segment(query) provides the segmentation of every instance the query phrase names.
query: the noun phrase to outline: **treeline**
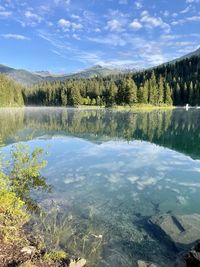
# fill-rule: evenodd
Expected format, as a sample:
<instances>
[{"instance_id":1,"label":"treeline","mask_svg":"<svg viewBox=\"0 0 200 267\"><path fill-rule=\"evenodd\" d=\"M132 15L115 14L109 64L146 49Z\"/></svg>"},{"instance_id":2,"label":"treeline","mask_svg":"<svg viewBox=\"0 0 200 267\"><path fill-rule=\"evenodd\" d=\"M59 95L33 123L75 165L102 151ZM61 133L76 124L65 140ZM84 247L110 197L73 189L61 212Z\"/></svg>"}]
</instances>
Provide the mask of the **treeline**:
<instances>
[{"instance_id":1,"label":"treeline","mask_svg":"<svg viewBox=\"0 0 200 267\"><path fill-rule=\"evenodd\" d=\"M137 103L148 104L159 106L164 105L170 105L181 106L187 103L193 106L200 105L200 56L196 56L171 64L160 66L156 68L133 74L102 77L98 77L87 79L71 79L64 81L43 82L22 90L21 86L3 75L0 75L0 107L9 106L21 106L25 103L27 105L64 106L93 105L103 106L126 105L132 106Z\"/></svg>"},{"instance_id":2,"label":"treeline","mask_svg":"<svg viewBox=\"0 0 200 267\"><path fill-rule=\"evenodd\" d=\"M18 84L12 80L11 80L4 75L1 75L0 73L0 107L8 107L19 106L23 106L24 104L24 102L22 92L22 87Z\"/></svg>"},{"instance_id":3,"label":"treeline","mask_svg":"<svg viewBox=\"0 0 200 267\"><path fill-rule=\"evenodd\" d=\"M137 103L143 103L155 105L173 105L172 94L172 90L168 84L167 84L161 75L157 80L154 71L152 71L150 79L139 86L135 82L132 74L102 78L98 77L89 79L67 80L63 82L59 81L49 82L45 82L35 85L27 91L25 93L25 104L30 105L64 106L93 105L104 106L125 105L129 105L131 106Z\"/></svg>"},{"instance_id":4,"label":"treeline","mask_svg":"<svg viewBox=\"0 0 200 267\"><path fill-rule=\"evenodd\" d=\"M195 56L188 59L183 60L174 64L163 65L159 67L134 74L111 76L104 78L97 77L89 79L77 79L67 80L63 82L59 81L49 82L44 82L33 86L25 91L25 103L28 105L66 106L91 105L105 106L122 105L133 105L137 103L149 104L158 106L163 105L184 105L188 103L191 105L200 105L200 56Z\"/></svg>"},{"instance_id":5,"label":"treeline","mask_svg":"<svg viewBox=\"0 0 200 267\"><path fill-rule=\"evenodd\" d=\"M161 66L154 69L154 71L156 78L163 77L166 84L168 84L171 89L172 87L172 94L173 104L177 106L180 105L184 105L187 103L193 106L200 105L200 56L193 56L193 57L182 60L175 63ZM148 70L143 72L135 74L134 78L137 84L143 84L148 83L151 78L151 71Z\"/></svg>"}]
</instances>

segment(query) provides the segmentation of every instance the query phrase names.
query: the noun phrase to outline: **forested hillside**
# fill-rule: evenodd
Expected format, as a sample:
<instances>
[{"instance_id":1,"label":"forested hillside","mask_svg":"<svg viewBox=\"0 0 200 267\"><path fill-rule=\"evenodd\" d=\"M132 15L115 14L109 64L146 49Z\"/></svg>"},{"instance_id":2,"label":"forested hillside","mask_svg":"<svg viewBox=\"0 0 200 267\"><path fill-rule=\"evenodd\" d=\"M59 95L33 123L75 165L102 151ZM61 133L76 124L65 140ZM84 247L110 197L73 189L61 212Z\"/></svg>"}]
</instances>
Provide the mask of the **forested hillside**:
<instances>
[{"instance_id":1,"label":"forested hillside","mask_svg":"<svg viewBox=\"0 0 200 267\"><path fill-rule=\"evenodd\" d=\"M19 106L23 106L24 104L24 102L22 94L22 88L20 85L6 77L5 75L0 75L0 107L8 107Z\"/></svg>"},{"instance_id":2,"label":"forested hillside","mask_svg":"<svg viewBox=\"0 0 200 267\"><path fill-rule=\"evenodd\" d=\"M37 105L60 106L58 105L67 106L67 105L76 106L81 104L90 105L103 105L107 106L120 105L133 105L136 103L150 104L159 106L162 105L184 105L188 103L191 105L200 105L200 56L196 56L174 63L160 66L156 68L141 72L124 75L116 75L105 77L106 78L97 77L89 79L71 79L63 82L59 81L41 83L33 86L25 91L25 102L28 106L33 104Z\"/></svg>"},{"instance_id":3,"label":"forested hillside","mask_svg":"<svg viewBox=\"0 0 200 267\"><path fill-rule=\"evenodd\" d=\"M164 78L164 83L169 85L172 91L173 105L185 105L187 102L191 105L200 105L200 56L194 56L171 64L165 65L155 68L154 67L154 71L157 81L161 76L163 80ZM149 83L151 83L151 70L147 70L138 74L133 77L138 84L142 84L145 88L149 88ZM156 95L156 87L154 87L154 95Z\"/></svg>"}]
</instances>

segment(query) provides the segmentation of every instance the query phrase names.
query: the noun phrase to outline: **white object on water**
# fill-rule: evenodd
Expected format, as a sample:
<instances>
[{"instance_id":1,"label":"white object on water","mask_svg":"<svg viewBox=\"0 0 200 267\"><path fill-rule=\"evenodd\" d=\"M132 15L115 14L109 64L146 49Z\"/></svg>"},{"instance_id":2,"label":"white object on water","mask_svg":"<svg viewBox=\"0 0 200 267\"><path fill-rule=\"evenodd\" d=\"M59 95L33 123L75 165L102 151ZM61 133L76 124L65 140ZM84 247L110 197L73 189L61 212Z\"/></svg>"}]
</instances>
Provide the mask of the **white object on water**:
<instances>
[{"instance_id":1,"label":"white object on water","mask_svg":"<svg viewBox=\"0 0 200 267\"><path fill-rule=\"evenodd\" d=\"M189 108L189 104L186 104L186 110L188 111Z\"/></svg>"},{"instance_id":2,"label":"white object on water","mask_svg":"<svg viewBox=\"0 0 200 267\"><path fill-rule=\"evenodd\" d=\"M91 235L94 236L96 238L102 239L103 237L103 235L99 234L101 235L97 235L93 234Z\"/></svg>"}]
</instances>

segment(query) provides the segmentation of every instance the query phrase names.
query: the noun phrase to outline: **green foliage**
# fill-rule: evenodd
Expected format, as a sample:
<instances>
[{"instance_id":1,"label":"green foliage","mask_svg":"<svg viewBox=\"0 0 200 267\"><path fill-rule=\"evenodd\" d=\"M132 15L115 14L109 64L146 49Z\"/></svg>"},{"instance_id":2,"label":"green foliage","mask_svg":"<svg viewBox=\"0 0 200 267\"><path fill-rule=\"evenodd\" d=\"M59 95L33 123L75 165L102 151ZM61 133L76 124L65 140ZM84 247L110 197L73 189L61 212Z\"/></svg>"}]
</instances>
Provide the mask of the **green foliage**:
<instances>
[{"instance_id":1,"label":"green foliage","mask_svg":"<svg viewBox=\"0 0 200 267\"><path fill-rule=\"evenodd\" d=\"M52 262L52 261L54 262L59 261L65 259L67 259L68 256L67 253L62 250L57 250L55 251L50 251L50 252L45 254L44 256L44 260L46 260L48 262Z\"/></svg>"},{"instance_id":2,"label":"green foliage","mask_svg":"<svg viewBox=\"0 0 200 267\"><path fill-rule=\"evenodd\" d=\"M35 189L47 190L51 188L47 186L45 178L41 175L40 171L46 166L47 162L43 158L43 149L37 148L32 152L30 152L30 148L23 144L16 144L11 151L10 173L9 175L11 183L14 188L17 195L21 199L30 207L36 207L35 203L30 196L30 192Z\"/></svg>"},{"instance_id":3,"label":"green foliage","mask_svg":"<svg viewBox=\"0 0 200 267\"><path fill-rule=\"evenodd\" d=\"M20 230L25 223L29 220L29 216L27 210L30 206L36 208L37 206L29 194L34 190L43 189L48 189L45 179L41 176L40 171L42 168L46 166L46 162L42 158L44 152L40 149L36 149L32 152L30 152L28 147L24 145L17 145L13 147L11 153L11 157L9 161L5 162L1 156L0 161L0 239L3 239L5 241L14 241L21 238L19 236Z\"/></svg>"},{"instance_id":4,"label":"green foliage","mask_svg":"<svg viewBox=\"0 0 200 267\"><path fill-rule=\"evenodd\" d=\"M25 203L18 197L14 191L14 189L11 184L9 177L2 171L2 167L1 166L0 175L0 239L2 239L5 241L11 241L19 239L18 235L19 231L22 226L22 225L26 223L29 217L25 209Z\"/></svg>"},{"instance_id":5,"label":"green foliage","mask_svg":"<svg viewBox=\"0 0 200 267\"><path fill-rule=\"evenodd\" d=\"M23 106L24 104L22 93L22 88L21 86L4 75L0 74L0 107L8 107Z\"/></svg>"},{"instance_id":6,"label":"green foliage","mask_svg":"<svg viewBox=\"0 0 200 267\"><path fill-rule=\"evenodd\" d=\"M124 74L112 75L105 77L100 77L88 78L84 76L82 78L74 76L73 78L62 81L48 81L37 84L23 90L23 97L21 92L22 88L17 84L9 79L4 75L0 75L0 107L9 106L22 106L24 97L25 104L30 105L63 106L78 106L82 104L87 105L111 106L116 105L133 105L137 103L149 104L159 106L164 104L169 105L184 105L188 103L191 105L200 105L200 56L195 56L170 64L132 74Z\"/></svg>"}]
</instances>

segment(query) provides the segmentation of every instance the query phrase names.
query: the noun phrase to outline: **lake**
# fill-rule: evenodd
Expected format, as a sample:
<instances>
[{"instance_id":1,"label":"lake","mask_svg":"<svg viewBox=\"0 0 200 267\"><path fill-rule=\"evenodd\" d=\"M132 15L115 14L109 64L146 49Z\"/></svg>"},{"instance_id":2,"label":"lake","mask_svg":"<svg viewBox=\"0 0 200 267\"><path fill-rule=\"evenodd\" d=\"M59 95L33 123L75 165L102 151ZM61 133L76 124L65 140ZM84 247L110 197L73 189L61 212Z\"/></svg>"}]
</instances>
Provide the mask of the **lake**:
<instances>
[{"instance_id":1,"label":"lake","mask_svg":"<svg viewBox=\"0 0 200 267\"><path fill-rule=\"evenodd\" d=\"M86 258L89 267L101 267L105 266L118 267L132 267L137 266L137 260L144 260L156 263L163 267L172 266L177 260L178 254L191 246L196 241L190 230L193 226L194 220L198 224L200 208L200 110L194 109L187 111L180 109L164 111L140 112L120 112L112 110L96 109L89 110L58 108L27 108L23 109L0 109L0 141L6 153L14 143L24 142L33 147L41 147L49 154L45 156L48 161L48 165L43 173L52 188L52 193L33 193L35 197L48 213L41 218L35 218L33 224L34 230L44 234L45 240L49 246L62 248L72 254ZM200 239L200 233L195 233L196 239Z\"/></svg>"}]
</instances>

